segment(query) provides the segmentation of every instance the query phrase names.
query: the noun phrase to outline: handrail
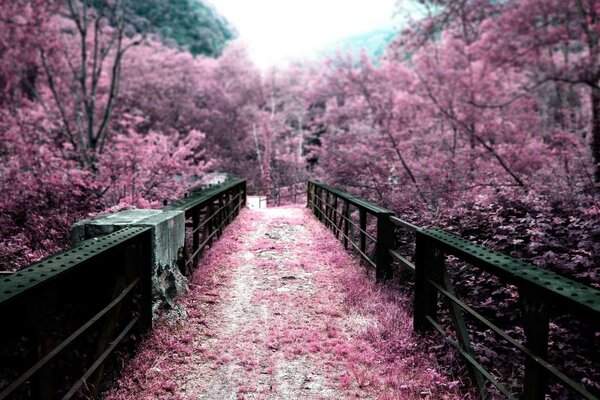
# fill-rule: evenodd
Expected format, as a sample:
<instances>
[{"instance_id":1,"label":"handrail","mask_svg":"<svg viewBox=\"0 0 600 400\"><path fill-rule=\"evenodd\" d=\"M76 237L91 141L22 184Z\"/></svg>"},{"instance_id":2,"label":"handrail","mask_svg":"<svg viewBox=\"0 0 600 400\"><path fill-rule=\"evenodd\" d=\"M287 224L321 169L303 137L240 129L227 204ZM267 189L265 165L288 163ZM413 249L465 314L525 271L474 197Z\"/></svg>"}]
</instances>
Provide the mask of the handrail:
<instances>
[{"instance_id":1,"label":"handrail","mask_svg":"<svg viewBox=\"0 0 600 400\"><path fill-rule=\"evenodd\" d=\"M23 366L11 368L11 376L2 376L0 400L16 397L29 396L43 400L59 397L67 399L78 395L85 388L85 396L94 397L102 378L105 362L118 346L135 329L139 334L152 327L152 227L125 226L113 233L87 240L73 247L13 273L0 275L0 318L7 323L0 330L0 342L14 344L15 358L24 358ZM188 275L197 264L203 249L222 233L224 229L239 213L246 201L246 180L233 178L220 185L198 191L163 208L163 211L181 211L190 222L185 227L186 245L184 249L185 263L179 267ZM54 371L57 364L69 369L69 373L59 377ZM78 377L76 381L65 380Z\"/></svg>"},{"instance_id":2,"label":"handrail","mask_svg":"<svg viewBox=\"0 0 600 400\"><path fill-rule=\"evenodd\" d=\"M598 399L597 395L590 392L547 361L549 320L550 312L566 312L597 324L600 319L600 291L557 274L534 266L471 242L452 234L437 230L423 229L399 218L388 210L314 180L308 180L307 206L339 239L340 233L346 249L349 243L368 264L375 267L378 280L389 279L392 275L391 264L396 263L401 267L414 272L414 328L416 332L425 333L437 330L452 344L456 346L468 366L470 375L482 398L487 398L487 382L496 387L509 398L513 398L509 391L488 371L478 361L471 344L471 336L464 321L463 312L477 320L526 356L523 399L543 400L547 390L547 374L551 375L584 399ZM445 255L451 255L497 277L507 284L517 285L526 341L524 345L460 300L454 290L445 262ZM394 226L415 235L414 263L396 250ZM449 312L453 333L450 337L438 320L438 298L444 299ZM369 215L376 220L375 246L370 255L366 249L367 219ZM358 210L359 224L351 221L350 205ZM358 226L358 236L349 230L353 226Z\"/></svg>"},{"instance_id":3,"label":"handrail","mask_svg":"<svg viewBox=\"0 0 600 400\"><path fill-rule=\"evenodd\" d=\"M0 332L0 339L4 343L12 343L17 349L25 344L24 338L30 338L37 349L36 362L25 371L13 370L20 374L6 386L0 389L0 399L17 396L23 384L35 378L34 397L42 399L51 398L63 389L69 389L69 382L63 382L57 387L52 374L54 364L65 357L66 349L75 347L82 352L81 341L95 340L96 344L88 349L97 376L87 383L94 391L99 382L105 359L125 336L113 337L113 331L124 323L128 324L127 332L135 326L140 333L150 328L152 323L151 264L151 227L125 227L120 230L104 236L87 240L75 247L53 255L0 280L0 314L4 321L9 321ZM80 383L76 382L63 398L71 398L77 391ZM48 345L50 339L60 342L55 345ZM124 308L131 310L127 315L120 312ZM85 290L79 285L86 285Z\"/></svg>"},{"instance_id":4,"label":"handrail","mask_svg":"<svg viewBox=\"0 0 600 400\"><path fill-rule=\"evenodd\" d=\"M224 227L232 221L246 203L247 192L245 179L237 178L232 178L219 185L195 192L188 196L164 207L163 210L168 211L176 210L185 212L186 224L190 229L185 229L186 243L184 247L184 262L180 267L181 273L188 276L192 274L204 249L211 244L215 236L220 237Z\"/></svg>"},{"instance_id":5,"label":"handrail","mask_svg":"<svg viewBox=\"0 0 600 400\"><path fill-rule=\"evenodd\" d=\"M370 202L337 189L322 183L316 180L308 180L309 184L322 189L330 193L334 194L338 197L343 199L354 205L365 209L373 213L388 213L392 214L392 212L382 207L376 205Z\"/></svg>"},{"instance_id":6,"label":"handrail","mask_svg":"<svg viewBox=\"0 0 600 400\"><path fill-rule=\"evenodd\" d=\"M80 246L58 253L9 275L3 277L0 281L0 309L11 306L13 302L18 301L21 297L29 295L32 291L41 289L50 284L56 279L60 279L63 275L71 273L89 261L93 261L105 252L128 245L132 241L139 240L138 236L147 232L151 228L135 227L126 227L116 232L97 238L83 242Z\"/></svg>"}]
</instances>

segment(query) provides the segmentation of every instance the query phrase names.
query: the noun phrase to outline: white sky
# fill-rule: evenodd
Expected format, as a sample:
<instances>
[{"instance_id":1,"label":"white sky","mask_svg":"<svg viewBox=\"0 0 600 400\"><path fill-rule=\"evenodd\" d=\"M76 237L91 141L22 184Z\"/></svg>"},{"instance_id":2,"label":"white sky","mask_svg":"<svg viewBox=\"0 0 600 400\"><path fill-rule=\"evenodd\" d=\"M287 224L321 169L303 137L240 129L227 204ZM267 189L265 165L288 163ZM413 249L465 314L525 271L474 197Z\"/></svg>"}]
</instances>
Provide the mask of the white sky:
<instances>
[{"instance_id":1,"label":"white sky","mask_svg":"<svg viewBox=\"0 0 600 400\"><path fill-rule=\"evenodd\" d=\"M369 32L375 29L392 25L397 0L220 0L209 0L221 14L227 18L237 30L241 39L248 45L250 55L258 67L265 68L291 60L311 56L337 41L350 36Z\"/></svg>"}]
</instances>

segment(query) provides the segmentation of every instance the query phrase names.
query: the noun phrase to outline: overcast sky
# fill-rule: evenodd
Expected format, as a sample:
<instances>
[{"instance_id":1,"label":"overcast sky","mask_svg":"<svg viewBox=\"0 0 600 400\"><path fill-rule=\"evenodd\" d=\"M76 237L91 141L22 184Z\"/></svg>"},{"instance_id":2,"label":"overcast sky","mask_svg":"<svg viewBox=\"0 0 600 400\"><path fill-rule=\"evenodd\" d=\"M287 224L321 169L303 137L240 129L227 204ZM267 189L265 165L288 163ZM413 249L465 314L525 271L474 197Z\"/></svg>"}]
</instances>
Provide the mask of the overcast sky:
<instances>
[{"instance_id":1,"label":"overcast sky","mask_svg":"<svg viewBox=\"0 0 600 400\"><path fill-rule=\"evenodd\" d=\"M313 55L340 39L355 35L369 32L381 27L395 26L393 18L397 0L221 0L209 0L221 14L225 16L236 28L241 39L248 45L251 57L259 67L264 68L290 60Z\"/></svg>"}]
</instances>

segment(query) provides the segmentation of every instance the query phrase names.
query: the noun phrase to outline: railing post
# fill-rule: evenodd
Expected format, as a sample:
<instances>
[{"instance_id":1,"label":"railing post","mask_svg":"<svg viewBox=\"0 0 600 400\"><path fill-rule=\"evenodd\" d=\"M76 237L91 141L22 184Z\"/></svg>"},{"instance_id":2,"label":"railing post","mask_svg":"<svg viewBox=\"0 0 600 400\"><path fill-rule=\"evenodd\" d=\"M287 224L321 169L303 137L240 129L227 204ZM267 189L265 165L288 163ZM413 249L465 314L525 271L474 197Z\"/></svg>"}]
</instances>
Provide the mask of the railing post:
<instances>
[{"instance_id":1,"label":"railing post","mask_svg":"<svg viewBox=\"0 0 600 400\"><path fill-rule=\"evenodd\" d=\"M324 221L323 204L323 190L320 186L318 189L318 203L319 215L319 219L322 223Z\"/></svg>"},{"instance_id":2,"label":"railing post","mask_svg":"<svg viewBox=\"0 0 600 400\"><path fill-rule=\"evenodd\" d=\"M197 209L193 211L192 218L192 229L194 232L192 236L192 254L195 254L192 261L192 265L188 271L191 271L197 266L199 258L199 252L197 252L200 242L200 233L198 228L200 223L200 219L199 210Z\"/></svg>"},{"instance_id":3,"label":"railing post","mask_svg":"<svg viewBox=\"0 0 600 400\"><path fill-rule=\"evenodd\" d=\"M343 211L344 221L344 246L346 250L348 248L349 228L349 220L350 216L349 207L349 203L347 199L344 199L344 207Z\"/></svg>"},{"instance_id":4,"label":"railing post","mask_svg":"<svg viewBox=\"0 0 600 400\"><path fill-rule=\"evenodd\" d=\"M425 333L432 330L433 327L426 318L429 317L435 321L437 320L438 298L438 293L436 288L429 284L428 280L439 282L443 269L444 258L443 253L423 232L416 231L416 246L415 283L413 327L416 332Z\"/></svg>"},{"instance_id":5,"label":"railing post","mask_svg":"<svg viewBox=\"0 0 600 400\"><path fill-rule=\"evenodd\" d=\"M338 198L335 194L334 197L332 213L333 227L336 237L336 239L339 238L340 228L341 223L336 223L338 216Z\"/></svg>"},{"instance_id":6,"label":"railing post","mask_svg":"<svg viewBox=\"0 0 600 400\"><path fill-rule=\"evenodd\" d=\"M522 314L523 326L526 339L526 347L542 359L547 359L548 351L549 321L549 314L545 302L534 293L529 292L526 288L519 288L519 300ZM525 362L525 368L523 394L523 399L530 400L544 400L547 389L547 375L545 369L528 357Z\"/></svg>"},{"instance_id":7,"label":"railing post","mask_svg":"<svg viewBox=\"0 0 600 400\"><path fill-rule=\"evenodd\" d=\"M245 179L241 184L241 189L240 189L243 194L243 197L242 195L243 200L242 207L245 207L247 204L247 184Z\"/></svg>"},{"instance_id":8,"label":"railing post","mask_svg":"<svg viewBox=\"0 0 600 400\"><path fill-rule=\"evenodd\" d=\"M232 213L233 211L233 194L231 190L226 191L226 198L227 204L226 208L227 216L227 225L231 223L232 222L234 217Z\"/></svg>"},{"instance_id":9,"label":"railing post","mask_svg":"<svg viewBox=\"0 0 600 400\"><path fill-rule=\"evenodd\" d=\"M212 234L214 232L216 216L213 216L214 212L214 202L210 201L207 206L206 213L204 231L203 240L208 240L208 245L212 245L214 237ZM210 239L206 238L210 237Z\"/></svg>"},{"instance_id":10,"label":"railing post","mask_svg":"<svg viewBox=\"0 0 600 400\"><path fill-rule=\"evenodd\" d=\"M138 246L139 255L137 265L137 269L140 279L140 323L139 327L141 332L149 330L152 326L152 253L151 232L149 231L144 233L141 242ZM182 264L185 265L185 258Z\"/></svg>"},{"instance_id":11,"label":"railing post","mask_svg":"<svg viewBox=\"0 0 600 400\"><path fill-rule=\"evenodd\" d=\"M311 199L310 194L310 185L311 185L309 181L307 181L306 196L307 201L306 203L306 207L309 208L310 208L310 203Z\"/></svg>"},{"instance_id":12,"label":"railing post","mask_svg":"<svg viewBox=\"0 0 600 400\"><path fill-rule=\"evenodd\" d=\"M55 347L55 339L50 332L49 326L51 326L52 317L56 312L56 308L58 304L58 294L56 289L46 293L32 298L27 306L29 317L29 321L33 330L32 332L34 336L33 344L34 354L37 356L36 361L47 355ZM55 371L49 364L40 369L34 378L32 384L33 397L42 400L50 400L54 398L53 394L56 390Z\"/></svg>"},{"instance_id":13,"label":"railing post","mask_svg":"<svg viewBox=\"0 0 600 400\"><path fill-rule=\"evenodd\" d=\"M325 219L324 223L326 227L329 227L330 225L329 221L330 217L330 210L329 206L330 200L330 192L328 191L326 191L326 195L324 201L324 210L323 208Z\"/></svg>"},{"instance_id":14,"label":"railing post","mask_svg":"<svg viewBox=\"0 0 600 400\"><path fill-rule=\"evenodd\" d=\"M217 231L218 229L217 237L220 238L222 234L223 230L223 226L222 226L225 220L225 210L224 206L225 204L223 198L223 194L218 195L218 210L219 208L217 219Z\"/></svg>"},{"instance_id":15,"label":"railing post","mask_svg":"<svg viewBox=\"0 0 600 400\"><path fill-rule=\"evenodd\" d=\"M391 262L389 250L393 248L393 229L390 220L391 213L377 213L376 260L376 281L382 281L392 278Z\"/></svg>"},{"instance_id":16,"label":"railing post","mask_svg":"<svg viewBox=\"0 0 600 400\"><path fill-rule=\"evenodd\" d=\"M366 247L366 218L367 214L365 209L361 207L359 210L359 222L360 230L359 234L360 240L360 250L364 253L365 253Z\"/></svg>"}]
</instances>

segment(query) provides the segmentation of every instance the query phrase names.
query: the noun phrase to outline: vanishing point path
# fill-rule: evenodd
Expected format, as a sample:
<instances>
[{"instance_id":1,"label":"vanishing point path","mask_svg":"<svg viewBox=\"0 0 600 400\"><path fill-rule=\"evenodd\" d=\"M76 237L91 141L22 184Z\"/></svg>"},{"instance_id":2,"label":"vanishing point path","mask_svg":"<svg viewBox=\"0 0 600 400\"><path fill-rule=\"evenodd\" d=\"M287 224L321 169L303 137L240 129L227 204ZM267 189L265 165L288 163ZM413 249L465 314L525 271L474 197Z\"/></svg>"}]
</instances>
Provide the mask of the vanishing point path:
<instances>
[{"instance_id":1,"label":"vanishing point path","mask_svg":"<svg viewBox=\"0 0 600 400\"><path fill-rule=\"evenodd\" d=\"M187 316L175 322L159 322L148 339L142 341L138 354L128 362L118 383L106 396L110 399L425 399L458 398L454 383L439 373L435 364L413 335L410 313L404 311L408 301L392 291L375 285L355 259L344 251L343 246L305 208L282 207L255 210L245 209L204 256L190 284L190 292L179 301Z\"/></svg>"}]
</instances>

